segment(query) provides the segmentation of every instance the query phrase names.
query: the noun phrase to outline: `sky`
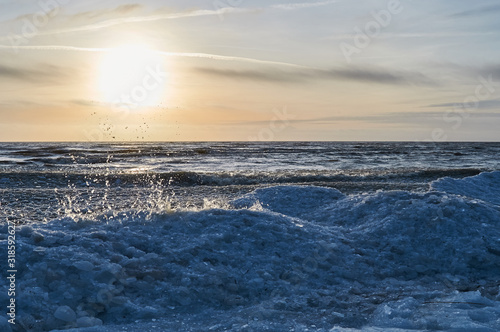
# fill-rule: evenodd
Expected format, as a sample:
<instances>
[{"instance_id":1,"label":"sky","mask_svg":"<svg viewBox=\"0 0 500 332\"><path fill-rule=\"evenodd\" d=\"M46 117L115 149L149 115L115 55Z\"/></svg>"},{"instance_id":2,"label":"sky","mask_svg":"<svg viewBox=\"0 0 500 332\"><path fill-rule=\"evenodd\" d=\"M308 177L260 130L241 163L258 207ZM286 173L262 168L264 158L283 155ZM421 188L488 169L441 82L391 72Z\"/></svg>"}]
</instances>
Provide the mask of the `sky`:
<instances>
[{"instance_id":1,"label":"sky","mask_svg":"<svg viewBox=\"0 0 500 332\"><path fill-rule=\"evenodd\" d=\"M0 141L408 141L500 141L500 4L494 0L321 0L317 1L211 0L126 1L108 0L0 0Z\"/></svg>"}]
</instances>

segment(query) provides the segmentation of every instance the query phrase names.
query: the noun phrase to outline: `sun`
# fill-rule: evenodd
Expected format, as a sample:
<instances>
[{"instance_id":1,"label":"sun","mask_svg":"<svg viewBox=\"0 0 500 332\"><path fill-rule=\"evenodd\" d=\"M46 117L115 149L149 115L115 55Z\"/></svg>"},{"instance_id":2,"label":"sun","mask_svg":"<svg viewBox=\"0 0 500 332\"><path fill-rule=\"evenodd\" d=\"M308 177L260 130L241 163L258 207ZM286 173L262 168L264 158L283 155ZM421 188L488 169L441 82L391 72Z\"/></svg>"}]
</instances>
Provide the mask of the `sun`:
<instances>
[{"instance_id":1,"label":"sun","mask_svg":"<svg viewBox=\"0 0 500 332\"><path fill-rule=\"evenodd\" d=\"M166 82L167 76L163 69L163 60L159 53L151 49L146 45L134 44L136 45L126 45L114 48L104 53L99 69L98 80L98 88L103 102L109 103L119 106L124 106L130 108L134 108L146 106L152 106L158 103L161 98L164 87Z\"/></svg>"}]
</instances>

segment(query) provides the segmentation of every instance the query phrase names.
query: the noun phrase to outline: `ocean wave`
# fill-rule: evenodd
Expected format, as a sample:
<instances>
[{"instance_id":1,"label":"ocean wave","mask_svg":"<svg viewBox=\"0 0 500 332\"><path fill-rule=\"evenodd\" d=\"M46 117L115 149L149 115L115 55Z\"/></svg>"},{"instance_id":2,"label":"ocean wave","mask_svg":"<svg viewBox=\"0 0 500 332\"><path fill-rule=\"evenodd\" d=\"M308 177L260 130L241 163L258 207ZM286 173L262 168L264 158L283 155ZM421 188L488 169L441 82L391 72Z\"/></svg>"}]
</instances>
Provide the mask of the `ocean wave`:
<instances>
[{"instance_id":1,"label":"ocean wave","mask_svg":"<svg viewBox=\"0 0 500 332\"><path fill-rule=\"evenodd\" d=\"M31 187L35 182L41 185L63 187L69 183L95 186L112 185L127 186L148 186L160 181L176 186L218 186L241 185L276 184L338 183L374 182L399 183L425 183L445 177L452 177L459 178L481 174L482 170L473 168L463 169L432 169L422 170L418 169L360 170L326 170L322 171L306 170L258 171L214 172L177 171L161 172L153 171L149 172L113 171L106 169L92 169L87 172L76 168L72 170L57 170L52 171L42 170L21 170L14 171L6 170L0 171L0 188L3 183L16 183L17 187Z\"/></svg>"},{"instance_id":2,"label":"ocean wave","mask_svg":"<svg viewBox=\"0 0 500 332\"><path fill-rule=\"evenodd\" d=\"M88 169L95 167L120 168L124 167L133 168L146 164L154 166L157 171L168 171L172 161L184 160L184 170L200 169L207 170L233 170L237 168L264 170L302 167L306 165L316 170L331 168L333 159L338 169L381 168L414 167L431 168L435 165L441 165L445 168L460 168L467 167L492 170L498 168L497 157L500 151L498 143L444 143L440 144L401 142L386 143L378 142L371 143L327 142L286 142L276 143L260 142L194 143L184 142L180 143L74 143L0 143L0 159L11 160L5 164L15 168L19 161L27 166L43 168L69 168L78 167Z\"/></svg>"}]
</instances>

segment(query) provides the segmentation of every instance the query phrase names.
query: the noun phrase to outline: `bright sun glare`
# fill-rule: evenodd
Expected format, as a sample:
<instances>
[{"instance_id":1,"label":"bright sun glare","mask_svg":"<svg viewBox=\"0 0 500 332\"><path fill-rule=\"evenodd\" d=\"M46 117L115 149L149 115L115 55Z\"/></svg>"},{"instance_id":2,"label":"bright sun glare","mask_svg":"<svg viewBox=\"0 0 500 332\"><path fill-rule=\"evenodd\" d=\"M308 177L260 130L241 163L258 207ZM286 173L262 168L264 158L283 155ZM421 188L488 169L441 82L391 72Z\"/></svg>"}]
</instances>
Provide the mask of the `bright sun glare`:
<instances>
[{"instance_id":1,"label":"bright sun glare","mask_svg":"<svg viewBox=\"0 0 500 332\"><path fill-rule=\"evenodd\" d=\"M144 45L127 45L115 48L105 53L100 66L98 84L101 95L102 101L131 108L136 108L142 106L152 106L158 103L161 98L165 83L166 76L162 69L163 59L157 52L153 51Z\"/></svg>"}]
</instances>

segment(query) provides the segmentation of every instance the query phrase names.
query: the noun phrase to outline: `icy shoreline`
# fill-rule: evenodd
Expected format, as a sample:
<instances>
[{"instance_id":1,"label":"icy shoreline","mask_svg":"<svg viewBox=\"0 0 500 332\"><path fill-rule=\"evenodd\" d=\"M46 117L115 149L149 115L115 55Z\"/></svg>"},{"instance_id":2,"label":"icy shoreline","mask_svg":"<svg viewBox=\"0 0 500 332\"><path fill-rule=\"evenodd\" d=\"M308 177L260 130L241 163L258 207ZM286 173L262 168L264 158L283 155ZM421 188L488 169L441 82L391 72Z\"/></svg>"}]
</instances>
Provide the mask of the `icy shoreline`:
<instances>
[{"instance_id":1,"label":"icy shoreline","mask_svg":"<svg viewBox=\"0 0 500 332\"><path fill-rule=\"evenodd\" d=\"M229 207L197 211L176 211L152 214L135 210L85 221L63 218L48 223L21 226L17 232L19 270L18 277L19 331L46 331L81 327L80 331L122 331L126 327L138 326L141 330L230 331L345 331L409 330L494 331L500 330L500 300L498 276L500 272L500 210L498 204L500 171L459 180L443 179L432 184L432 190L426 193L396 191L359 195L345 195L334 189L305 186L282 186L259 189L229 203ZM6 226L2 226L0 245L5 245ZM0 298L5 302L6 292L1 291ZM6 322L0 321L0 327L6 328Z\"/></svg>"}]
</instances>

